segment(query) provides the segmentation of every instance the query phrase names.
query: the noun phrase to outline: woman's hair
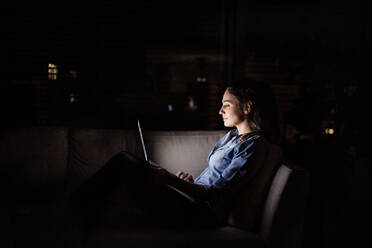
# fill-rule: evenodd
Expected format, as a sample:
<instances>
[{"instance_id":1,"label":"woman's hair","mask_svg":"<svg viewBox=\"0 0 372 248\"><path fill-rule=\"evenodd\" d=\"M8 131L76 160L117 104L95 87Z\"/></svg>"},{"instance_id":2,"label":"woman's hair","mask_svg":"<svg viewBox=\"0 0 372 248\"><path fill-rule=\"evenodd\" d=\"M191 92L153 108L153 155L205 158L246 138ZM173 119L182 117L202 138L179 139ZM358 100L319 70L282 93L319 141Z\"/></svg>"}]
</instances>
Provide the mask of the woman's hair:
<instances>
[{"instance_id":1,"label":"woman's hair","mask_svg":"<svg viewBox=\"0 0 372 248\"><path fill-rule=\"evenodd\" d=\"M280 131L279 122L279 118L277 110L276 101L270 86L264 81L258 81L244 78L236 81L231 82L226 88L227 91L238 99L241 104L245 104L251 102L251 110L248 115L250 128L254 131L262 131L271 142L277 143L279 140Z\"/></svg>"}]
</instances>

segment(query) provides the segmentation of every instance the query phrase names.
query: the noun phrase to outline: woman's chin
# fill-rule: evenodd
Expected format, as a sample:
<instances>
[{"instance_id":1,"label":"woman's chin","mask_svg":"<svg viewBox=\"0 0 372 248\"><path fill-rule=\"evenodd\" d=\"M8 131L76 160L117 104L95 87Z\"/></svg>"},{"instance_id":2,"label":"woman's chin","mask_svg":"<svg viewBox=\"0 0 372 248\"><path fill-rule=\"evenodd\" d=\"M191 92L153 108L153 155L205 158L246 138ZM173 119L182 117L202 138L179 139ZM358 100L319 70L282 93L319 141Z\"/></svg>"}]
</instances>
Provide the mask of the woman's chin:
<instances>
[{"instance_id":1,"label":"woman's chin","mask_svg":"<svg viewBox=\"0 0 372 248\"><path fill-rule=\"evenodd\" d=\"M224 126L227 127L232 127L232 125L230 123L224 122Z\"/></svg>"}]
</instances>

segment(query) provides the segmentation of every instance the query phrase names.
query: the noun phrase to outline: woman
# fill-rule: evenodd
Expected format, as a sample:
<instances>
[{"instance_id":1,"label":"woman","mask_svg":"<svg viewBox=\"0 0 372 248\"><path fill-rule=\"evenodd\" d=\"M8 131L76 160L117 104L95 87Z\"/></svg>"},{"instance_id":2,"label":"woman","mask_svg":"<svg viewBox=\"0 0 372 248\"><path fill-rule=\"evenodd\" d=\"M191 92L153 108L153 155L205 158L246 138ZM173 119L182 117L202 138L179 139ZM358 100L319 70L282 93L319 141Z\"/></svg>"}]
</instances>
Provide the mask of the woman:
<instances>
[{"instance_id":1,"label":"woman","mask_svg":"<svg viewBox=\"0 0 372 248\"><path fill-rule=\"evenodd\" d=\"M233 128L227 134L218 141L208 157L209 166L194 180L191 175L186 172L179 172L175 175L152 162L149 163L127 152L121 152L117 154L105 164L101 170L88 180L74 195L74 202L82 206L95 206L94 213L101 212L112 213L116 207L128 222L132 220L137 223L141 220L150 225L185 228L190 227L204 227L224 224L234 195L248 182L252 179L265 159L269 142L265 136L273 136L267 132L273 129L266 124L264 114L275 109L274 106L266 107L268 103L273 103L269 89L264 83L244 79L234 83L225 90L222 101L222 106L219 113L222 117L225 126Z\"/></svg>"}]
</instances>

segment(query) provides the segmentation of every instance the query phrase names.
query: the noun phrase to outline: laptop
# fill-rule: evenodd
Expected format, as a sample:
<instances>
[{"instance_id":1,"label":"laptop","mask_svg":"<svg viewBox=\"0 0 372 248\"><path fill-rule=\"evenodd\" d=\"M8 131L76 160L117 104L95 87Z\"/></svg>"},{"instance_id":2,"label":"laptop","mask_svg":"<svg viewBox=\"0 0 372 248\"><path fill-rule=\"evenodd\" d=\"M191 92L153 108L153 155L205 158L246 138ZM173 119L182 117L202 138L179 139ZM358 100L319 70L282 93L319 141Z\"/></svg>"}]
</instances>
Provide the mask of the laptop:
<instances>
[{"instance_id":1,"label":"laptop","mask_svg":"<svg viewBox=\"0 0 372 248\"><path fill-rule=\"evenodd\" d=\"M142 146L144 153L145 160L148 162L147 152L144 141L143 136L142 130L139 119L138 121L138 130L139 132L142 145ZM176 192L177 192L182 195L189 200L193 202L196 202L194 198L193 198L189 195L170 185L165 185L172 189Z\"/></svg>"},{"instance_id":2,"label":"laptop","mask_svg":"<svg viewBox=\"0 0 372 248\"><path fill-rule=\"evenodd\" d=\"M144 154L145 160L148 162L147 152L144 141L142 130L140 123L140 120L138 120L138 129L140 136L141 141Z\"/></svg>"}]
</instances>

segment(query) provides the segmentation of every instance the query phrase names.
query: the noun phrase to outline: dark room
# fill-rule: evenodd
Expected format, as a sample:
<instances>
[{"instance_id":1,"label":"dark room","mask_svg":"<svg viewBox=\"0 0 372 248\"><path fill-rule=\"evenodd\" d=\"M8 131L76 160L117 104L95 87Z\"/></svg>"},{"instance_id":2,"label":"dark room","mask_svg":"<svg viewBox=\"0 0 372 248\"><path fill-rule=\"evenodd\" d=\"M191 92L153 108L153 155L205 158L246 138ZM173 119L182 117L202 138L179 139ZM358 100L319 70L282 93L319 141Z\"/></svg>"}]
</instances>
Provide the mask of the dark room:
<instances>
[{"instance_id":1,"label":"dark room","mask_svg":"<svg viewBox=\"0 0 372 248\"><path fill-rule=\"evenodd\" d=\"M366 0L346 1L246 1L240 0L170 1L107 1L82 3L76 1L11 3L4 4L1 10L2 54L0 152L0 191L3 199L0 209L0 248L47 247L276 247L297 248L370 247L369 219L371 206L371 153L367 150L371 136L370 119L372 70L372 4Z\"/></svg>"}]
</instances>

